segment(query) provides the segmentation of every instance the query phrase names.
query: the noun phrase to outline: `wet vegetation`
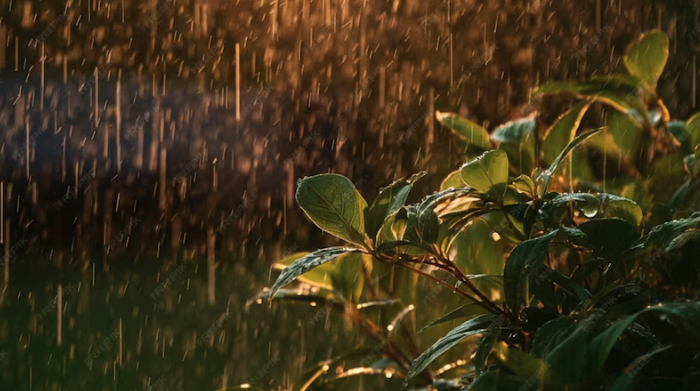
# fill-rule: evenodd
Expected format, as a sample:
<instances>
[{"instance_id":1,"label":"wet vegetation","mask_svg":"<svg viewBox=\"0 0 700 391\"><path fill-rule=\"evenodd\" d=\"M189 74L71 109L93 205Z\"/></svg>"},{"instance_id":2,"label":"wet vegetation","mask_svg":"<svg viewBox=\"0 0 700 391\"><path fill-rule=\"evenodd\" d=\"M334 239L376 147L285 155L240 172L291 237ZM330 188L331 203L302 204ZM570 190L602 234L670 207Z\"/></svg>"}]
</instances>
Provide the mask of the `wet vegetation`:
<instances>
[{"instance_id":1,"label":"wet vegetation","mask_svg":"<svg viewBox=\"0 0 700 391\"><path fill-rule=\"evenodd\" d=\"M324 388L352 376L380 375L405 380L404 384L443 390L648 390L697 389L700 378L700 308L699 297L700 213L697 208L700 179L700 112L686 121L671 121L663 101L658 98L656 87L668 57L668 36L656 29L629 45L624 61L629 74L601 75L585 81L548 82L535 90L534 95L573 94L579 101L541 132L533 116L508 122L491 132L456 114L436 112L436 117L465 141L466 164L445 179L439 191L412 205L405 205L411 188L425 173L399 180L382 189L370 206L346 177L327 173L302 179L295 194L299 206L318 227L346 242L346 246L326 248L285 258L280 265L282 271L273 286L260 295L271 300L312 302L339 312L370 336L374 343L316 364L300 382L302 391L314 383ZM399 298L381 276L393 270L426 278L460 296L461 304L425 327L460 319L459 324L421 353L407 316L417 308ZM602 190L585 173L593 172L586 155L603 152L626 167L625 174L609 178L603 170ZM591 130L581 124L594 101L612 107L603 127ZM449 361L444 356L465 340L468 347ZM299 289L283 289L296 278L300 281ZM433 297L427 296L421 305L432 305ZM663 171L667 178L655 179Z\"/></svg>"},{"instance_id":2,"label":"wet vegetation","mask_svg":"<svg viewBox=\"0 0 700 391\"><path fill-rule=\"evenodd\" d=\"M0 389L213 390L243 384L264 389L401 389L416 358L476 311L486 329L431 361L410 380L411 387L453 387L474 382L472 352L482 335L496 340L481 349L479 373L499 370L533 386L533 377L503 369L503 343L514 343L539 362L547 360L529 345L538 328L523 329L516 319L545 301L542 320L588 316L579 307L605 309L613 305L572 297L556 275L535 278L555 293L545 298L524 283L520 313L509 306L503 276L505 263L514 246L555 232L545 263L593 295L618 272L599 267L582 283L571 259L600 257L600 266L621 256L572 236L587 219L620 218L633 225L641 239L661 222L690 217L697 208L693 156L696 101L697 5L690 1L567 0L388 2L317 0L261 1L173 0L0 0L0 135L0 299ZM485 214L455 222L452 243L442 242L439 261L450 260L464 276L425 264L422 278L395 262L398 256L429 262L429 255L387 245L385 217L403 213L396 226L410 222L427 194L457 188L419 209L443 222L459 210ZM344 176L321 176L343 190L340 199L357 202L364 230L318 230L303 200L296 204L296 192L319 187L298 187L297 180L331 173ZM661 29L668 41L663 71L654 83L626 68L625 50L642 32ZM351 253L303 274L276 293L297 301L296 305L267 304L271 292L258 294L303 252L342 245ZM481 185L463 180L460 166L485 154L485 161L507 162L508 200L494 198ZM537 220L525 236L529 204L539 211L554 201L541 192L547 169L575 136L591 129L600 129L563 157L549 179L549 192L590 195ZM687 278L648 285L660 301L692 296L692 267L673 269ZM617 210L628 203L599 195L612 194L633 201L643 213L641 223ZM635 255L624 253L629 280L639 277ZM358 347L367 348L352 359L333 360ZM374 376L352 376L351 368L370 368ZM460 278L466 278L492 305L472 291ZM615 222L614 234L629 233L623 223ZM606 310L605 322L625 318ZM599 203L619 212L591 211Z\"/></svg>"}]
</instances>

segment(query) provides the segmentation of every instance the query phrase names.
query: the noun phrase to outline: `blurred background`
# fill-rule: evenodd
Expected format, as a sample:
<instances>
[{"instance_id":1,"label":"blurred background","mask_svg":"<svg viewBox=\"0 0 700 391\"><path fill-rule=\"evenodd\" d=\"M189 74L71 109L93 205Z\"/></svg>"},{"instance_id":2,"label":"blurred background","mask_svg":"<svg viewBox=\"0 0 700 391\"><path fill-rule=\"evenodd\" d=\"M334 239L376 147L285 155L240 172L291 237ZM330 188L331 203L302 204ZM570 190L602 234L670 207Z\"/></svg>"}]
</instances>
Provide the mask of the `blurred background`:
<instances>
[{"instance_id":1,"label":"blurred background","mask_svg":"<svg viewBox=\"0 0 700 391\"><path fill-rule=\"evenodd\" d=\"M658 89L673 118L686 118L697 110L697 54L700 49L699 5L691 0L378 0L68 0L0 0L0 252L0 390L206 390L246 383L267 389L287 389L308 366L362 341L351 324L310 306L245 305L277 275L269 267L286 253L309 251L336 243L310 223L293 201L297 179L331 171L349 177L368 201L394 180L426 169L429 175L418 183L413 195L417 199L437 189L443 177L464 162L457 144L433 117L436 110L456 112L489 128L537 110L546 116L550 108L527 104L530 89L549 79L579 79L623 70L620 55L641 32L659 27L670 37L671 53ZM417 306L412 325L418 329L458 301L424 281L421 288L440 297L435 306ZM401 380L350 380L340 385L349 389L400 389ZM425 333L422 349L441 334Z\"/></svg>"}]
</instances>

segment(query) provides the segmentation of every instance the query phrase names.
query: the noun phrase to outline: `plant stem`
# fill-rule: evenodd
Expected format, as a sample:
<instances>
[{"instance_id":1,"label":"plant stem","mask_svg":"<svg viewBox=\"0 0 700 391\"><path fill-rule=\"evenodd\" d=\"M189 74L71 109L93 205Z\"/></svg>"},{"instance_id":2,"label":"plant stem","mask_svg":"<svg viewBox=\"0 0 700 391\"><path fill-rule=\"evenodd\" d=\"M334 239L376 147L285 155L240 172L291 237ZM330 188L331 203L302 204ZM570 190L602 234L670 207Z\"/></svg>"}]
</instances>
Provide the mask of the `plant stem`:
<instances>
[{"instance_id":1,"label":"plant stem","mask_svg":"<svg viewBox=\"0 0 700 391\"><path fill-rule=\"evenodd\" d=\"M374 300L379 300L379 291L378 286L382 286L379 284L374 284L372 280L370 272L367 268L363 261L362 269L364 274L365 280L369 285L370 285L371 289L372 296Z\"/></svg>"},{"instance_id":2,"label":"plant stem","mask_svg":"<svg viewBox=\"0 0 700 391\"><path fill-rule=\"evenodd\" d=\"M497 314L501 314L505 313L501 309L486 298L486 300L480 300L461 290L455 286L431 275L417 268L411 267L403 262L397 262L395 263L409 270L434 281L435 282L446 287L456 293L476 303L478 303L491 312ZM392 262L393 260L388 256L381 254L376 254L377 257L387 262ZM434 265L439 267L442 265L436 264ZM481 292L477 293L481 295Z\"/></svg>"},{"instance_id":3,"label":"plant stem","mask_svg":"<svg viewBox=\"0 0 700 391\"><path fill-rule=\"evenodd\" d=\"M504 310L499 307L478 289L458 267L449 259L445 259L446 264L450 268L450 272L463 283L473 292L480 298L482 302L489 304L491 307L495 309L498 314L508 317L508 314Z\"/></svg>"}]
</instances>

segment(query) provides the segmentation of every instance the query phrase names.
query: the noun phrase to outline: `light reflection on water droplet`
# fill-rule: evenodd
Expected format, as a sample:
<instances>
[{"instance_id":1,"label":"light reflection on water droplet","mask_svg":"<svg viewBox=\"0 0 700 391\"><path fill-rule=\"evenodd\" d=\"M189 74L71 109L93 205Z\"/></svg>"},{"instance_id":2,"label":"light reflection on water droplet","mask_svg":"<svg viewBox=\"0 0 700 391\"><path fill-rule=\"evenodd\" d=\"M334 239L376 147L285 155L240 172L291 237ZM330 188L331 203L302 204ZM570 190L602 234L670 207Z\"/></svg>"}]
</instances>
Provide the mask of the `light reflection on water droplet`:
<instances>
[{"instance_id":1,"label":"light reflection on water droplet","mask_svg":"<svg viewBox=\"0 0 700 391\"><path fill-rule=\"evenodd\" d=\"M598 205L584 204L581 208L581 210L586 217L591 218L595 217L597 215L598 211Z\"/></svg>"}]
</instances>

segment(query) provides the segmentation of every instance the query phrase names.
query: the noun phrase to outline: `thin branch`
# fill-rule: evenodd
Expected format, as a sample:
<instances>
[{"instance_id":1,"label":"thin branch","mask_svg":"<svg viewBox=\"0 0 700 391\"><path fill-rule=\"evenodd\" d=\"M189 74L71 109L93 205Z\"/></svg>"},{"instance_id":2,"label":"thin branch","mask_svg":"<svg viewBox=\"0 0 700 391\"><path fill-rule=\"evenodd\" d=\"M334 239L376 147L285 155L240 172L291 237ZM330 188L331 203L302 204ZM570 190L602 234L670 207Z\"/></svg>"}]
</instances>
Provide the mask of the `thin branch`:
<instances>
[{"instance_id":1,"label":"thin branch","mask_svg":"<svg viewBox=\"0 0 700 391\"><path fill-rule=\"evenodd\" d=\"M393 262L393 259L383 254L377 254L378 258L383 260L388 263L397 264L409 270L427 278L433 281L474 302L478 303L491 312L497 314L501 314L504 312L487 299L487 301L482 301L461 290L455 286L431 275L417 268L410 267L405 262Z\"/></svg>"}]
</instances>

